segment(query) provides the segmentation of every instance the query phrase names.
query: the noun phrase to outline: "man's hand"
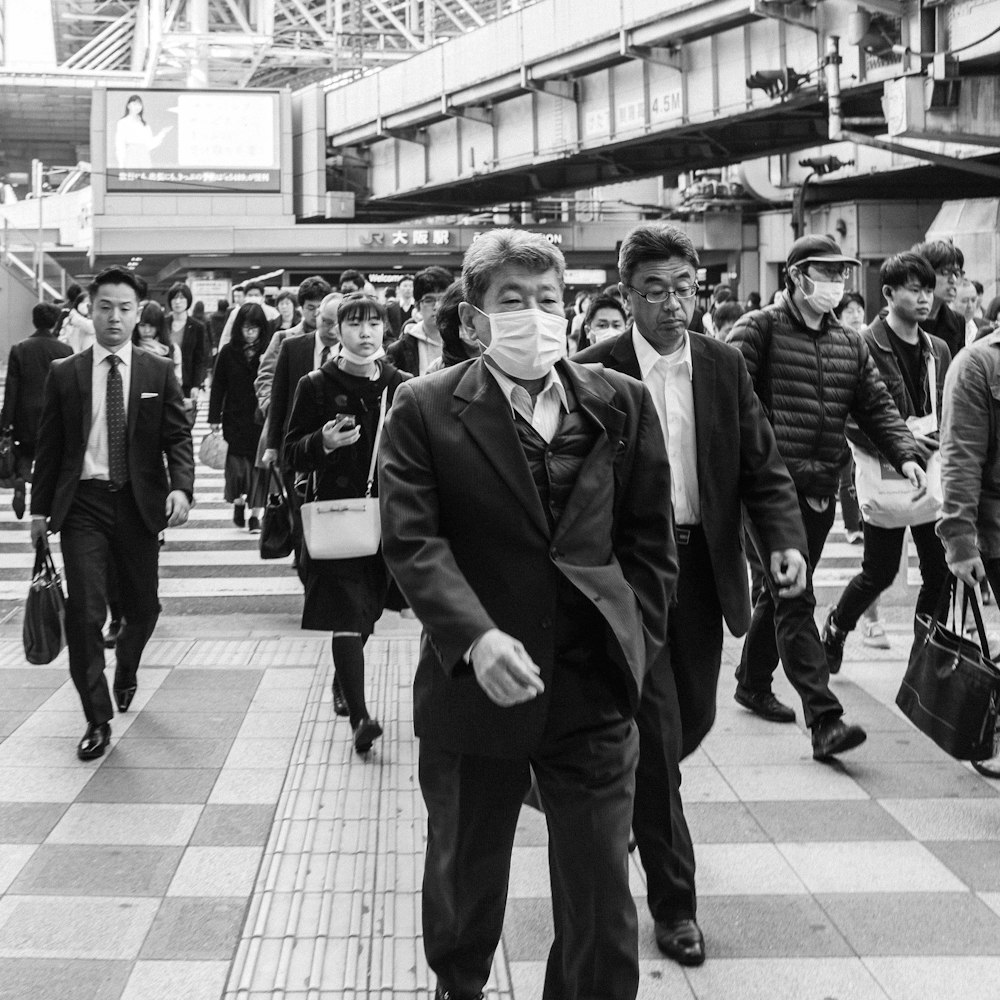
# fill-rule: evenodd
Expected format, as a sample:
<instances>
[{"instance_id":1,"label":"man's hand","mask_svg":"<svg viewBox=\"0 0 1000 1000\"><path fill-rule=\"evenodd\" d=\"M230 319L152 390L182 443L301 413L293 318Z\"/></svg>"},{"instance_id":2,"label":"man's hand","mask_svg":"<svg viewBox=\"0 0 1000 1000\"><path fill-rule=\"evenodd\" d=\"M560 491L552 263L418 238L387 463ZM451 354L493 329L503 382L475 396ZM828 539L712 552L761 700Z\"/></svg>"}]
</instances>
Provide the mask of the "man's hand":
<instances>
[{"instance_id":1,"label":"man's hand","mask_svg":"<svg viewBox=\"0 0 1000 1000\"><path fill-rule=\"evenodd\" d=\"M770 558L770 566L772 577L779 588L778 593L779 598L793 598L802 594L806 588L807 580L807 563L802 553L795 549L786 549L772 552Z\"/></svg>"},{"instance_id":2,"label":"man's hand","mask_svg":"<svg viewBox=\"0 0 1000 1000\"><path fill-rule=\"evenodd\" d=\"M923 498L927 490L927 480L926 473L916 461L908 461L903 464L901 468L902 473L916 492L912 499L915 502Z\"/></svg>"},{"instance_id":3,"label":"man's hand","mask_svg":"<svg viewBox=\"0 0 1000 1000\"><path fill-rule=\"evenodd\" d=\"M262 457L262 462L265 467L276 464L278 457L278 449L268 448L264 450Z\"/></svg>"},{"instance_id":4,"label":"man's hand","mask_svg":"<svg viewBox=\"0 0 1000 1000\"><path fill-rule=\"evenodd\" d=\"M37 545L39 541L47 538L48 528L48 519L43 516L33 516L31 521L30 530L30 536L33 545Z\"/></svg>"},{"instance_id":5,"label":"man's hand","mask_svg":"<svg viewBox=\"0 0 1000 1000\"><path fill-rule=\"evenodd\" d=\"M190 390L190 399L193 404L197 404L200 398L201 390L199 386L192 386Z\"/></svg>"},{"instance_id":6,"label":"man's hand","mask_svg":"<svg viewBox=\"0 0 1000 1000\"><path fill-rule=\"evenodd\" d=\"M167 528L182 525L187 521L190 509L190 503L185 493L180 490L173 490L167 495L165 508L167 519Z\"/></svg>"},{"instance_id":7,"label":"man's hand","mask_svg":"<svg viewBox=\"0 0 1000 1000\"><path fill-rule=\"evenodd\" d=\"M484 633L473 646L470 658L478 682L491 701L502 707L509 707L529 701L545 690L540 677L540 668L533 662L521 642L506 633L494 628Z\"/></svg>"},{"instance_id":8,"label":"man's hand","mask_svg":"<svg viewBox=\"0 0 1000 1000\"><path fill-rule=\"evenodd\" d=\"M984 564L981 557L978 555L971 558L954 562L950 560L947 561L948 570L967 585L974 588L981 582L987 579Z\"/></svg>"}]
</instances>

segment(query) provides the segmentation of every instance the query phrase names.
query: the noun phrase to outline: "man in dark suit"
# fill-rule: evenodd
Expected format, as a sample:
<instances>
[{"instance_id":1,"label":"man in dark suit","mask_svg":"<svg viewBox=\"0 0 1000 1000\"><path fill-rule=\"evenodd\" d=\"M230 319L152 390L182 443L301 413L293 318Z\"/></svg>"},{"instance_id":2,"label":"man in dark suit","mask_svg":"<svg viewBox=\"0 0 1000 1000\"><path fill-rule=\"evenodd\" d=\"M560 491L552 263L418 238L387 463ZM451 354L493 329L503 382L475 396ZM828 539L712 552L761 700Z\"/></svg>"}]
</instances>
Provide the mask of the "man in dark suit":
<instances>
[{"instance_id":1,"label":"man in dark suit","mask_svg":"<svg viewBox=\"0 0 1000 1000\"><path fill-rule=\"evenodd\" d=\"M314 331L286 337L279 347L274 375L270 385L269 405L267 411L267 437L263 460L265 464L277 463L286 432L295 392L301 378L320 367L335 354L339 343L339 332L337 320L338 307L344 296L338 292L328 294L321 302Z\"/></svg>"},{"instance_id":2,"label":"man in dark suit","mask_svg":"<svg viewBox=\"0 0 1000 1000\"><path fill-rule=\"evenodd\" d=\"M0 427L11 427L16 445L16 470L12 507L17 518L21 519L25 513L26 481L30 477L41 410L42 390L52 362L56 359L70 356L74 352L70 346L59 341L52 330L59 318L59 308L47 303L38 303L32 309L32 319L35 329L31 336L12 346L9 356L2 411L0 415Z\"/></svg>"},{"instance_id":3,"label":"man in dark suit","mask_svg":"<svg viewBox=\"0 0 1000 1000\"><path fill-rule=\"evenodd\" d=\"M379 480L385 559L424 628L414 692L415 730L420 740L419 776L428 814L428 841L423 890L423 932L428 963L438 977L437 998L480 998L502 928L512 847L519 810L534 770L549 829L555 934L543 992L545 1000L632 999L638 987L637 918L628 883L627 845L637 747L633 718L647 665L662 649L677 562L669 505L655 500L670 493L669 469L655 408L642 384L616 373L599 373L567 361L562 298L564 263L561 253L536 234L500 229L479 237L464 259L461 322L485 347L484 356L400 386L383 434Z\"/></svg>"},{"instance_id":4,"label":"man in dark suit","mask_svg":"<svg viewBox=\"0 0 1000 1000\"><path fill-rule=\"evenodd\" d=\"M90 288L96 342L92 348L54 364L45 385L32 494L32 538L37 544L48 532L60 532L68 594L66 630L71 672L87 721L87 730L76 751L82 761L102 756L108 744L113 710L106 680L102 631L107 607L107 571L112 561L118 575L124 621L117 640L114 694L118 711L126 712L136 692L140 657L158 619L158 535L164 528L185 523L193 497L194 465L191 435L181 392L171 361L134 348L130 339L138 317L138 282L127 269L111 267L98 274Z\"/></svg>"},{"instance_id":5,"label":"man in dark suit","mask_svg":"<svg viewBox=\"0 0 1000 1000\"><path fill-rule=\"evenodd\" d=\"M574 356L575 362L594 363L642 379L650 390L664 431L670 465L680 572L675 606L671 609L667 646L646 677L638 719L640 747L633 827L647 879L648 900L660 949L680 963L695 966L705 959L704 939L696 919L695 860L680 793L679 761L696 750L714 722L725 622L734 636L746 633L750 619L747 566L742 546L742 503L758 528L776 580L790 595L801 592L806 582L805 537L792 480L782 462L739 351L711 337L689 333L688 327L697 293L698 254L688 235L666 223L647 223L635 228L620 245L621 292L630 299L633 328Z\"/></svg>"}]
</instances>

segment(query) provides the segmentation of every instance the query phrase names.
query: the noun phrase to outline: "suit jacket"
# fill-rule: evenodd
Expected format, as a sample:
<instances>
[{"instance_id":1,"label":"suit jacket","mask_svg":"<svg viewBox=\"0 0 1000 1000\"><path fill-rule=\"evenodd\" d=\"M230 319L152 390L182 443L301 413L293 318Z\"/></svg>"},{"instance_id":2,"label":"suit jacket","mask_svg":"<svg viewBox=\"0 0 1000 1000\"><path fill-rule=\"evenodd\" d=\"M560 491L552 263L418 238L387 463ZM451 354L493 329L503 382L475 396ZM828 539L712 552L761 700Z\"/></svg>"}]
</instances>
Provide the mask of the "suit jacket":
<instances>
[{"instance_id":1,"label":"suit jacket","mask_svg":"<svg viewBox=\"0 0 1000 1000\"><path fill-rule=\"evenodd\" d=\"M270 389L270 403L268 411L266 447L280 451L286 434L296 389L300 379L312 371L316 339L317 335L313 332L284 337L279 348L276 365Z\"/></svg>"},{"instance_id":2,"label":"suit jacket","mask_svg":"<svg viewBox=\"0 0 1000 1000\"><path fill-rule=\"evenodd\" d=\"M185 324L180 343L182 362L182 390L185 397L189 397L193 387L201 387L205 380L211 361L211 347L205 325L189 315Z\"/></svg>"},{"instance_id":3,"label":"suit jacket","mask_svg":"<svg viewBox=\"0 0 1000 1000\"><path fill-rule=\"evenodd\" d=\"M404 331L401 336L386 349L386 359L399 370L415 376L419 375L419 351L418 340Z\"/></svg>"},{"instance_id":4,"label":"suit jacket","mask_svg":"<svg viewBox=\"0 0 1000 1000\"><path fill-rule=\"evenodd\" d=\"M741 505L745 506L764 543L766 554L791 547L807 553L806 539L794 484L777 450L773 432L758 401L741 352L717 339L690 333L697 447L697 465L702 521L723 614L731 633L740 637L749 628L750 610ZM629 329L618 337L606 340L573 357L577 362L596 362L639 379L641 372Z\"/></svg>"},{"instance_id":5,"label":"suit jacket","mask_svg":"<svg viewBox=\"0 0 1000 1000\"><path fill-rule=\"evenodd\" d=\"M392 573L425 629L415 683L415 731L454 751L517 759L529 755L543 735L552 686L557 582L561 573L591 600L604 619L610 669L621 669L634 711L646 670L666 641L666 611L675 586L677 567L670 504L657 501L669 494L669 469L659 423L648 391L633 380L611 372L601 374L566 361L557 368L598 433L557 526L550 530L503 391L478 359L406 382L398 389L383 432L379 477L384 555ZM519 639L540 669L546 691L528 703L504 709L489 701L463 657L474 640L495 626Z\"/></svg>"},{"instance_id":6,"label":"suit jacket","mask_svg":"<svg viewBox=\"0 0 1000 1000\"><path fill-rule=\"evenodd\" d=\"M168 492L180 489L193 499L194 463L190 427L172 362L140 350L133 350L129 399L127 407L127 447L129 475L136 504L147 527L157 533L166 527L165 503ZM91 424L93 350L55 362L45 383L42 413L38 433L35 470L31 498L31 515L48 517L50 531L58 532L73 501L82 471Z\"/></svg>"},{"instance_id":7,"label":"suit jacket","mask_svg":"<svg viewBox=\"0 0 1000 1000\"><path fill-rule=\"evenodd\" d=\"M54 334L36 330L31 336L12 346L9 357L0 427L12 426L21 456L30 457L34 452L37 428L42 408L42 392L50 366L55 359L71 356L73 352L70 346L58 340Z\"/></svg>"}]
</instances>

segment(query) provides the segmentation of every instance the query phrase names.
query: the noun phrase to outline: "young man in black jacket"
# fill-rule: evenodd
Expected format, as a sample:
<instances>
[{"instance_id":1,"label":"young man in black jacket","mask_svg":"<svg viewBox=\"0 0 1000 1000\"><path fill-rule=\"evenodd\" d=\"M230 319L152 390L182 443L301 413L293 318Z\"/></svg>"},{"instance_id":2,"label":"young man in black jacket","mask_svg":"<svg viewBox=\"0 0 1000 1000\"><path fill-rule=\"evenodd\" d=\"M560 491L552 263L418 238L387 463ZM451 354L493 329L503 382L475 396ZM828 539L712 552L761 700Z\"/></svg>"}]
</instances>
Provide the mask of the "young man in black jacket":
<instances>
[{"instance_id":1,"label":"young man in black jacket","mask_svg":"<svg viewBox=\"0 0 1000 1000\"><path fill-rule=\"evenodd\" d=\"M808 542L811 583L800 597L780 600L760 564L754 566L755 607L737 673L736 702L772 722L794 722L794 711L774 697L770 683L779 659L802 701L806 724L812 729L814 758L822 760L860 745L867 737L862 727L842 723L843 706L829 688L829 668L814 618L815 602L811 579L834 519L836 495L846 447L845 424L849 415L920 494L927 488L917 443L899 414L859 334L843 326L832 312L843 297L847 268L860 262L843 254L831 236L805 236L794 242L786 262L786 288L773 306L740 317L729 339L743 354L757 394L769 414L778 448L795 484Z\"/></svg>"}]
</instances>

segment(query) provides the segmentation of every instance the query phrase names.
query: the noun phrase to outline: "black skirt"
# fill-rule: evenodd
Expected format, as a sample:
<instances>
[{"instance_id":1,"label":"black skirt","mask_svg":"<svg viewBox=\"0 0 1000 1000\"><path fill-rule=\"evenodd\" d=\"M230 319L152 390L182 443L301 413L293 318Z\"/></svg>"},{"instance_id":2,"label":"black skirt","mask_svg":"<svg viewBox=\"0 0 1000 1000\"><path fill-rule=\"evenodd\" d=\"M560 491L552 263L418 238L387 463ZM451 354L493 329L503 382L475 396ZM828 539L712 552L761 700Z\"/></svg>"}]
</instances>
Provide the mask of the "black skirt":
<instances>
[{"instance_id":1,"label":"black skirt","mask_svg":"<svg viewBox=\"0 0 1000 1000\"><path fill-rule=\"evenodd\" d=\"M370 636L384 608L389 584L389 576L380 548L376 555L342 560L311 560L303 550L305 590L301 628L308 630L355 632Z\"/></svg>"}]
</instances>

